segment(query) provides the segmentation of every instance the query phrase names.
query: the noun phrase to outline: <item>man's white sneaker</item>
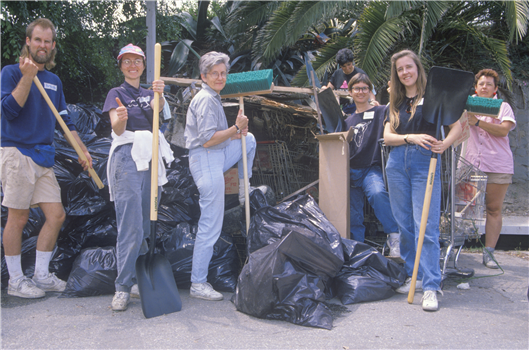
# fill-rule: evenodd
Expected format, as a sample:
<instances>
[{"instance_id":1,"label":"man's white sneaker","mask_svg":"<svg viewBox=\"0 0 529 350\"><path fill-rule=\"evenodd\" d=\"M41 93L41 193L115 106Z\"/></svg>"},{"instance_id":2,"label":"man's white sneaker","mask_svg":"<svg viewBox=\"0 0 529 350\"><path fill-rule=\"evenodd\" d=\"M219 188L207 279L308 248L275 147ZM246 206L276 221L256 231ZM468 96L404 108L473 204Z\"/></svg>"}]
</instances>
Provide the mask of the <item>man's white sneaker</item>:
<instances>
[{"instance_id":1,"label":"man's white sneaker","mask_svg":"<svg viewBox=\"0 0 529 350\"><path fill-rule=\"evenodd\" d=\"M423 310L428 311L437 311L438 309L438 303L436 295L437 293L436 291L428 290L429 291L424 291L424 294L422 300L422 306Z\"/></svg>"},{"instance_id":2,"label":"man's white sneaker","mask_svg":"<svg viewBox=\"0 0 529 350\"><path fill-rule=\"evenodd\" d=\"M138 285L136 284L135 284L131 287L130 296L130 297L135 298L140 298L140 294Z\"/></svg>"},{"instance_id":3,"label":"man's white sneaker","mask_svg":"<svg viewBox=\"0 0 529 350\"><path fill-rule=\"evenodd\" d=\"M60 279L53 273L48 273L46 277L33 276L33 281L37 287L44 291L51 292L61 292L65 290L66 286L66 282Z\"/></svg>"},{"instance_id":4,"label":"man's white sneaker","mask_svg":"<svg viewBox=\"0 0 529 350\"><path fill-rule=\"evenodd\" d=\"M412 277L408 277L405 282L402 286L396 289L397 294L398 293L405 294L409 293L411 284ZM415 290L417 291L421 291L422 289L422 280L417 280L416 283Z\"/></svg>"},{"instance_id":5,"label":"man's white sneaker","mask_svg":"<svg viewBox=\"0 0 529 350\"><path fill-rule=\"evenodd\" d=\"M125 292L117 291L114 296L111 305L113 311L124 311L127 309L130 298L130 293Z\"/></svg>"},{"instance_id":6,"label":"man's white sneaker","mask_svg":"<svg viewBox=\"0 0 529 350\"><path fill-rule=\"evenodd\" d=\"M213 289L213 288L209 283L205 282L206 283L192 283L190 290L190 296L196 298L213 301L218 301L223 300L223 295Z\"/></svg>"},{"instance_id":7,"label":"man's white sneaker","mask_svg":"<svg viewBox=\"0 0 529 350\"><path fill-rule=\"evenodd\" d=\"M41 298L45 296L45 292L37 287L33 281L25 276L24 276L14 281L9 280L8 285L8 295L16 296L23 298Z\"/></svg>"},{"instance_id":8,"label":"man's white sneaker","mask_svg":"<svg viewBox=\"0 0 529 350\"><path fill-rule=\"evenodd\" d=\"M398 233L391 233L390 235L389 233L388 244L390 250L389 253L390 258L391 257L400 257L400 234Z\"/></svg>"}]
</instances>

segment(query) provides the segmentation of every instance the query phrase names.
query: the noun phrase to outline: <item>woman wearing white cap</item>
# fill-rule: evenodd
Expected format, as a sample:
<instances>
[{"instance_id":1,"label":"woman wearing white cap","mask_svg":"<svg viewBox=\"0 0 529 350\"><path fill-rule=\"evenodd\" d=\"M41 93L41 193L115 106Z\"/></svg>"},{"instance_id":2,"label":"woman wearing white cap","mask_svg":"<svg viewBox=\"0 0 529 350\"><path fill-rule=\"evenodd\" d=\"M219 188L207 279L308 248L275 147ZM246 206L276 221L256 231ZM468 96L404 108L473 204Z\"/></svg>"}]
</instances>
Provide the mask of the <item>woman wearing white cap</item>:
<instances>
[{"instance_id":1,"label":"woman wearing white cap","mask_svg":"<svg viewBox=\"0 0 529 350\"><path fill-rule=\"evenodd\" d=\"M116 247L117 267L118 273L115 283L116 292L112 302L112 309L116 311L127 310L131 289L135 282L135 263L139 255L147 252L148 248L145 239L150 231L150 188L151 180L150 161L152 154L152 127L154 104L154 91L162 95L165 86L163 80L157 80L152 83L152 90L145 89L140 86L140 78L145 68L145 56L142 49L130 43L121 49L117 58L119 67L126 80L121 86L109 90L102 113L109 115L112 127L112 143L107 168L110 197L115 204L118 236ZM170 163L173 159L169 146L162 135L160 139L160 159L164 158ZM167 182L165 171L159 171L159 187ZM164 104L164 99L160 96L160 110Z\"/></svg>"}]
</instances>

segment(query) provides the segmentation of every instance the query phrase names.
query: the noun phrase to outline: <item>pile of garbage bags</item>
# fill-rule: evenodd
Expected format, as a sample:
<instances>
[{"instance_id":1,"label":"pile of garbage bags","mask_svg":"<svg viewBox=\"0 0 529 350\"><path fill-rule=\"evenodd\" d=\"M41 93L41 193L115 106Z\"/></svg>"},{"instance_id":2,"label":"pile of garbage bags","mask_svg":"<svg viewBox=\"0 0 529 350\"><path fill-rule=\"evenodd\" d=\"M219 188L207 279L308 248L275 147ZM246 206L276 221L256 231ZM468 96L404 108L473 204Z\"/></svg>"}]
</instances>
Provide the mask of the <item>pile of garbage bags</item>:
<instances>
[{"instance_id":1,"label":"pile of garbage bags","mask_svg":"<svg viewBox=\"0 0 529 350\"><path fill-rule=\"evenodd\" d=\"M270 188L266 195L259 191L253 191L250 197L251 211L250 228L246 236L243 208L237 205L238 199L227 196L227 209L222 233L214 248L214 254L209 267L208 280L217 291L234 292L232 300L238 311L260 318L286 321L299 325L332 329L333 315L325 301L336 297L344 304L374 301L392 297L395 289L404 283L406 276L404 268L366 244L342 238L311 196L299 195L288 201L275 205L275 198ZM109 200L106 166L111 143L109 122L96 107L82 105L69 105L68 109L83 141L92 156L95 170L106 187L100 191L77 162L77 155L58 131L55 137L56 153L54 171L60 186L63 205L67 216L60 233L49 270L68 283L61 297L81 297L115 293L114 282L117 273L115 251L117 235L114 205ZM200 212L198 191L189 170L187 151L171 144L176 159L167 169L168 183L163 186L158 213L155 253L163 255L169 260L178 288L189 288L193 250ZM26 276L31 277L34 271L36 240L44 221L42 210L31 209L28 223L24 229L22 247L22 267ZM7 288L8 274L2 249L1 288ZM235 233L245 240L243 256L234 243ZM2 207L1 228L5 227L8 208ZM247 256L249 261L241 269L241 263Z\"/></svg>"},{"instance_id":2,"label":"pile of garbage bags","mask_svg":"<svg viewBox=\"0 0 529 350\"><path fill-rule=\"evenodd\" d=\"M54 142L56 150L54 170L61 189L62 202L66 213L66 220L60 232L49 270L67 282L67 289L62 296L88 296L114 293L114 281L116 276L115 253L117 234L114 204L109 201L108 184L106 173L107 160L111 144L111 130L110 121L102 116L101 110L91 105L68 105L69 114L76 125L79 135L91 154L95 170L105 186L101 191L79 164L76 152L67 142L61 133L56 131ZM190 287L191 261L197 225L200 214L198 191L189 170L187 150L171 145L176 159L167 169L168 183L163 186L158 212L156 251L169 258L179 288ZM210 267L208 280L217 290L234 292L240 265L236 248L229 233L223 233L214 248L215 252ZM36 241L45 219L40 208L30 209L29 221L23 231L22 254L22 267L25 275L31 277L34 272ZM9 278L2 248L2 272L1 277L2 289L6 288ZM2 207L2 231L7 219L7 208Z\"/></svg>"},{"instance_id":3,"label":"pile of garbage bags","mask_svg":"<svg viewBox=\"0 0 529 350\"><path fill-rule=\"evenodd\" d=\"M303 195L273 207L269 206L258 209L252 218L248 238L249 262L243 268L239 276L236 291L232 299L238 311L257 317L267 319L283 320L299 325L331 329L333 320L332 312L324 301L336 297L346 304L386 299L392 296L397 288L404 283L406 276L404 268L383 256L380 252L366 244L342 238L309 195Z\"/></svg>"}]
</instances>

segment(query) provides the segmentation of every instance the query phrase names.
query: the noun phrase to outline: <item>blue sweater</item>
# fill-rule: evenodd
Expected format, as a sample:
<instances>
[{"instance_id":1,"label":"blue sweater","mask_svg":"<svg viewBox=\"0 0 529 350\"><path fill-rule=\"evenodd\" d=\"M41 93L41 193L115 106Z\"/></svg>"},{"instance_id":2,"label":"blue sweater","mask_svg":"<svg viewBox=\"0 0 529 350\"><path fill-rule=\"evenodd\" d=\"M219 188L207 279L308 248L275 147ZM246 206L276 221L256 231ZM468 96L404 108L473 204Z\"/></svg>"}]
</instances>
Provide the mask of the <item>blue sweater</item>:
<instances>
[{"instance_id":1,"label":"blue sweater","mask_svg":"<svg viewBox=\"0 0 529 350\"><path fill-rule=\"evenodd\" d=\"M31 148L37 145L52 145L54 138L54 132L55 128L62 132L59 123L37 87L33 83L24 107L20 106L11 94L23 76L18 64L5 66L0 73L1 86L1 147ZM75 130L75 126L67 114L67 110L61 82L58 76L48 71L38 71L37 76L57 110L70 130Z\"/></svg>"}]
</instances>

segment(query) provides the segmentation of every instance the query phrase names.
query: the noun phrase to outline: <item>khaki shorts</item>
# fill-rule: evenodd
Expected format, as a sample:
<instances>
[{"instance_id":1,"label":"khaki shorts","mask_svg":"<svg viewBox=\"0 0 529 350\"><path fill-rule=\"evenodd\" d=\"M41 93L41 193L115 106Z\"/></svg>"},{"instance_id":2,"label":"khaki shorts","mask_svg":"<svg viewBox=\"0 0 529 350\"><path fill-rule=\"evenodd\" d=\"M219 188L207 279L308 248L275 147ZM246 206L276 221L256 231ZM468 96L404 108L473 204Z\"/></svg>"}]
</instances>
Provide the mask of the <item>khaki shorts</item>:
<instances>
[{"instance_id":1,"label":"khaki shorts","mask_svg":"<svg viewBox=\"0 0 529 350\"><path fill-rule=\"evenodd\" d=\"M14 209L28 209L31 207L36 207L38 203L61 203L61 192L52 168L47 168L37 165L31 158L24 155L15 147L0 147L0 159L1 163L0 172L1 183L4 197L2 203L6 207Z\"/></svg>"},{"instance_id":2,"label":"khaki shorts","mask_svg":"<svg viewBox=\"0 0 529 350\"><path fill-rule=\"evenodd\" d=\"M487 184L512 184L512 174L486 172L487 178Z\"/></svg>"}]
</instances>

